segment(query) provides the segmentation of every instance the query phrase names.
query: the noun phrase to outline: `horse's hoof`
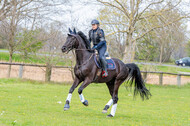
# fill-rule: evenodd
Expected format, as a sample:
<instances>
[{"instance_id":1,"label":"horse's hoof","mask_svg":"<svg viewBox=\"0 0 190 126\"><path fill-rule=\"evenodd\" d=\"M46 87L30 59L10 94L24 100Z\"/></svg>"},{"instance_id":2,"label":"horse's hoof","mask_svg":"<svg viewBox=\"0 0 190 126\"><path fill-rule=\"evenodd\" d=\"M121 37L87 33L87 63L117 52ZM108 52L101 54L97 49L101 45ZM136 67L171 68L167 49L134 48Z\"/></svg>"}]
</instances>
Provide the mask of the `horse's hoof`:
<instances>
[{"instance_id":1,"label":"horse's hoof","mask_svg":"<svg viewBox=\"0 0 190 126\"><path fill-rule=\"evenodd\" d=\"M102 110L102 113L107 113L107 110Z\"/></svg>"},{"instance_id":2,"label":"horse's hoof","mask_svg":"<svg viewBox=\"0 0 190 126\"><path fill-rule=\"evenodd\" d=\"M108 117L114 117L110 114L108 115L106 116Z\"/></svg>"},{"instance_id":3,"label":"horse's hoof","mask_svg":"<svg viewBox=\"0 0 190 126\"><path fill-rule=\"evenodd\" d=\"M109 110L109 105L106 105L102 111L102 113L107 113L108 108Z\"/></svg>"},{"instance_id":4,"label":"horse's hoof","mask_svg":"<svg viewBox=\"0 0 190 126\"><path fill-rule=\"evenodd\" d=\"M64 109L64 111L68 110L70 108L69 104L65 104Z\"/></svg>"},{"instance_id":5,"label":"horse's hoof","mask_svg":"<svg viewBox=\"0 0 190 126\"><path fill-rule=\"evenodd\" d=\"M88 106L89 105L87 100L86 100L82 103L86 106Z\"/></svg>"}]
</instances>

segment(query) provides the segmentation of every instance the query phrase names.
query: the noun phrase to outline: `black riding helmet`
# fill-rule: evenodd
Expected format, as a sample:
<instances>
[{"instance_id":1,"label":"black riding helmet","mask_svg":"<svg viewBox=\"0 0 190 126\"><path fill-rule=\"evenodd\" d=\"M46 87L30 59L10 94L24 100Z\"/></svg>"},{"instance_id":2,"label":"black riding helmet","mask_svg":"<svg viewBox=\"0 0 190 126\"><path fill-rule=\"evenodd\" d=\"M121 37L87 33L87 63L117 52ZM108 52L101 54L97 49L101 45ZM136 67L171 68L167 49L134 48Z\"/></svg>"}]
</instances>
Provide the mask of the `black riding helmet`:
<instances>
[{"instance_id":1,"label":"black riding helmet","mask_svg":"<svg viewBox=\"0 0 190 126\"><path fill-rule=\"evenodd\" d=\"M96 24L100 25L99 24L99 21L95 19L91 21L91 25Z\"/></svg>"}]
</instances>

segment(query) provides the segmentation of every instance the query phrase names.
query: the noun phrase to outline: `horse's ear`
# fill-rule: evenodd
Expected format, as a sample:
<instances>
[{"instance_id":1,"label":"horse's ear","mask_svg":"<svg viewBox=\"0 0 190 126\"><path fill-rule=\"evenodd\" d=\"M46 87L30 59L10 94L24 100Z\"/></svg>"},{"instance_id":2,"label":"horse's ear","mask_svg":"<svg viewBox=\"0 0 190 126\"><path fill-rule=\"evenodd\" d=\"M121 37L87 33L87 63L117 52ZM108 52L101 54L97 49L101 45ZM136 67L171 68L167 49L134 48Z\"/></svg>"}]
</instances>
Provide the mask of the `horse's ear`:
<instances>
[{"instance_id":1,"label":"horse's ear","mask_svg":"<svg viewBox=\"0 0 190 126\"><path fill-rule=\"evenodd\" d=\"M72 31L69 27L69 33L72 33Z\"/></svg>"},{"instance_id":2,"label":"horse's ear","mask_svg":"<svg viewBox=\"0 0 190 126\"><path fill-rule=\"evenodd\" d=\"M76 30L75 27L73 31L74 33L75 34L76 34Z\"/></svg>"}]
</instances>

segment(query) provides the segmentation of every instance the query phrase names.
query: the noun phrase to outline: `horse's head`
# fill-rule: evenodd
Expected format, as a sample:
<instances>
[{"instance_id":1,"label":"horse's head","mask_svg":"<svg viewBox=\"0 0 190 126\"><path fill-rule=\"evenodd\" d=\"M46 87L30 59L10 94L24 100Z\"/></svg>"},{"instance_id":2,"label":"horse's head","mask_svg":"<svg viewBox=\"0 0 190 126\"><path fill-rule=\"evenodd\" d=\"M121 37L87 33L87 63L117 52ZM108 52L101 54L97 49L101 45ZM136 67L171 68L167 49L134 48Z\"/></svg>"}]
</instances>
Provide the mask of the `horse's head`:
<instances>
[{"instance_id":1,"label":"horse's head","mask_svg":"<svg viewBox=\"0 0 190 126\"><path fill-rule=\"evenodd\" d=\"M67 38L66 41L62 47L62 51L63 53L68 52L73 49L76 48L77 44L78 44L77 41L77 34L75 28L74 28L73 32L69 27L69 33Z\"/></svg>"}]
</instances>

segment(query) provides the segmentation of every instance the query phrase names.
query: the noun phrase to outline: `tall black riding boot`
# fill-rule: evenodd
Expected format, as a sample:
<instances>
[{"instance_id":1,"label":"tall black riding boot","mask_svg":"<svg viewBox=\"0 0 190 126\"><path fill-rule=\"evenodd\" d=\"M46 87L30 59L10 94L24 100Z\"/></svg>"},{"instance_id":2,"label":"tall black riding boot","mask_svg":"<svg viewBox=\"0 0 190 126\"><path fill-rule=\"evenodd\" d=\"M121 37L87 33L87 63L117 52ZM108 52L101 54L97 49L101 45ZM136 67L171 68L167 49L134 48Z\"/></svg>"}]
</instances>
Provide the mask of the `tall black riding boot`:
<instances>
[{"instance_id":1,"label":"tall black riding boot","mask_svg":"<svg viewBox=\"0 0 190 126\"><path fill-rule=\"evenodd\" d=\"M107 63L105 59L103 58L100 59L103 70L104 74L103 72L103 77L107 77L108 76L107 67Z\"/></svg>"}]
</instances>

